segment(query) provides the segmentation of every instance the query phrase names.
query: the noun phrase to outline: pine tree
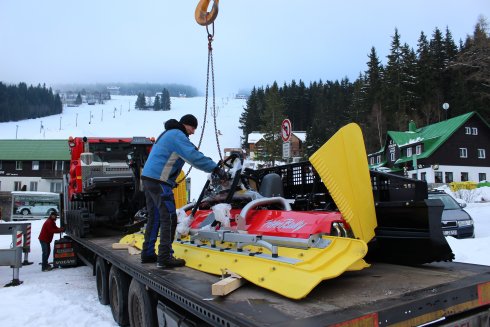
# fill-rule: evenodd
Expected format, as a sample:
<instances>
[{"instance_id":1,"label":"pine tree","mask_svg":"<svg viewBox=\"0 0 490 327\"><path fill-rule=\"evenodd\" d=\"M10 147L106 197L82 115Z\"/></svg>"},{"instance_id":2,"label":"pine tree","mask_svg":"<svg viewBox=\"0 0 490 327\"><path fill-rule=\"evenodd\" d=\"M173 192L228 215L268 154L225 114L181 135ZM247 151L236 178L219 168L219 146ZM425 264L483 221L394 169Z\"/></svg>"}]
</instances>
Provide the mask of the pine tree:
<instances>
[{"instance_id":1,"label":"pine tree","mask_svg":"<svg viewBox=\"0 0 490 327\"><path fill-rule=\"evenodd\" d=\"M464 103L460 102L463 112L476 110L481 114L486 121L490 121L490 108L488 104L490 101L490 37L488 24L485 18L481 16L475 26L473 34L467 38L461 52L457 55L456 59L450 67L459 76L460 88L466 96Z\"/></svg>"},{"instance_id":2,"label":"pine tree","mask_svg":"<svg viewBox=\"0 0 490 327\"><path fill-rule=\"evenodd\" d=\"M162 110L166 111L171 110L171 101L169 92L165 87L162 92L161 104Z\"/></svg>"},{"instance_id":3,"label":"pine tree","mask_svg":"<svg viewBox=\"0 0 490 327\"><path fill-rule=\"evenodd\" d=\"M138 93L137 99L135 103L135 109L146 110L146 98L144 93Z\"/></svg>"},{"instance_id":4,"label":"pine tree","mask_svg":"<svg viewBox=\"0 0 490 327\"><path fill-rule=\"evenodd\" d=\"M388 125L388 129L394 129L397 124L398 118L397 116L402 103L402 91L401 87L402 71L402 60L403 62L400 36L397 29L395 29L395 33L392 38L390 54L388 56L388 60L384 82L384 91L386 100L383 108L382 108L387 118Z\"/></svg>"},{"instance_id":5,"label":"pine tree","mask_svg":"<svg viewBox=\"0 0 490 327\"><path fill-rule=\"evenodd\" d=\"M274 165L276 160L281 160L282 154L282 141L280 135L282 121L284 118L284 110L285 106L280 96L277 82L274 82L270 88L266 88L265 97L265 109L261 118L262 124L261 129L264 133L265 146L265 151L267 156L264 160Z\"/></svg>"},{"instance_id":6,"label":"pine tree","mask_svg":"<svg viewBox=\"0 0 490 327\"><path fill-rule=\"evenodd\" d=\"M82 98L80 93L79 92L76 98L75 103L75 104L79 104L78 105L82 104Z\"/></svg>"},{"instance_id":7,"label":"pine tree","mask_svg":"<svg viewBox=\"0 0 490 327\"><path fill-rule=\"evenodd\" d=\"M246 105L239 119L240 124L240 128L243 132L242 141L242 146L247 147L248 137L249 134L255 131L259 131L259 127L262 125L261 121L261 117L263 112L264 106L264 90L261 88L257 89L254 87L250 95L247 100Z\"/></svg>"},{"instance_id":8,"label":"pine tree","mask_svg":"<svg viewBox=\"0 0 490 327\"><path fill-rule=\"evenodd\" d=\"M162 110L162 105L160 101L160 96L157 95L155 98L155 100L153 104L153 110L156 111Z\"/></svg>"}]
</instances>

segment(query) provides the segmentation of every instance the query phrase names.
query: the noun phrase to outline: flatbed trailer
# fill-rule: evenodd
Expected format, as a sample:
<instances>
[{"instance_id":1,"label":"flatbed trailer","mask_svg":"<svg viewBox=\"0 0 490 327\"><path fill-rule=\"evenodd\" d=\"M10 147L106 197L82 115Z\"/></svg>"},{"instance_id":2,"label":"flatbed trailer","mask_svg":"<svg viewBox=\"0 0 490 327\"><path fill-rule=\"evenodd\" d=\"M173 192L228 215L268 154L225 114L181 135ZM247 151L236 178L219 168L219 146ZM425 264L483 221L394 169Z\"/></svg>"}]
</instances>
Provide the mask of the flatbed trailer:
<instances>
[{"instance_id":1,"label":"flatbed trailer","mask_svg":"<svg viewBox=\"0 0 490 327\"><path fill-rule=\"evenodd\" d=\"M142 284L157 304L157 318L160 326L345 326L415 326L436 321L437 326L488 326L490 307L490 266L445 262L413 266L405 266L383 263L372 263L371 267L360 271L344 273L337 278L322 282L303 300L292 300L248 283L224 297L213 296L210 287L221 279L216 276L185 267L173 269L158 269L154 263L142 264L139 255L131 255L126 251L112 249L112 244L118 242L122 236L112 232L112 236L92 236L88 238L73 237L77 254L82 261L94 268L98 291L102 286L100 280L108 277L96 271L97 260L102 260L106 265L105 272L114 267L123 273L128 281L133 280Z\"/></svg>"}]
</instances>

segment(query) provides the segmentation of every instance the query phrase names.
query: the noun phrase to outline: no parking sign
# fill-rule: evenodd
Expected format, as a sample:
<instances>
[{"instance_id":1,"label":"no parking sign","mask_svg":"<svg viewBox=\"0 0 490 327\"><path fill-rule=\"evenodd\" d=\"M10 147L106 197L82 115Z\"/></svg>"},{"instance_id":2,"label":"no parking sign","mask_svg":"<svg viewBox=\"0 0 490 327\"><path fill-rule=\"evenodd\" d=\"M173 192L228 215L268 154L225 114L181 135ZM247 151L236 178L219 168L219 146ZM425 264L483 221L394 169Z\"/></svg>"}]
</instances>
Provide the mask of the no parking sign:
<instances>
[{"instance_id":1,"label":"no parking sign","mask_svg":"<svg viewBox=\"0 0 490 327\"><path fill-rule=\"evenodd\" d=\"M289 119L284 119L281 125L281 135L282 139L284 142L288 142L290 139L292 131L292 127L291 122Z\"/></svg>"}]
</instances>

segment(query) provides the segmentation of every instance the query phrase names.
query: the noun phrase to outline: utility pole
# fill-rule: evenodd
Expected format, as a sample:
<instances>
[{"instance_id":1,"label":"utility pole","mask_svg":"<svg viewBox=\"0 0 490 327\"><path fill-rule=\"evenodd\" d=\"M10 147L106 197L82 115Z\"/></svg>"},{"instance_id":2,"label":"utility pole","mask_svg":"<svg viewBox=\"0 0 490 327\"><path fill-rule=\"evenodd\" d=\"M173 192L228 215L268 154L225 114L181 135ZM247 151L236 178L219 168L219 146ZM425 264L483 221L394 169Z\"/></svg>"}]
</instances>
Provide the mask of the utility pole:
<instances>
[{"instance_id":1,"label":"utility pole","mask_svg":"<svg viewBox=\"0 0 490 327\"><path fill-rule=\"evenodd\" d=\"M59 130L61 130L62 118L62 116L60 116L60 119Z\"/></svg>"},{"instance_id":2,"label":"utility pole","mask_svg":"<svg viewBox=\"0 0 490 327\"><path fill-rule=\"evenodd\" d=\"M78 114L78 113L76 113L76 126L77 128Z\"/></svg>"},{"instance_id":3,"label":"utility pole","mask_svg":"<svg viewBox=\"0 0 490 327\"><path fill-rule=\"evenodd\" d=\"M16 137L15 137L17 140L18 132L19 125L16 125Z\"/></svg>"}]
</instances>

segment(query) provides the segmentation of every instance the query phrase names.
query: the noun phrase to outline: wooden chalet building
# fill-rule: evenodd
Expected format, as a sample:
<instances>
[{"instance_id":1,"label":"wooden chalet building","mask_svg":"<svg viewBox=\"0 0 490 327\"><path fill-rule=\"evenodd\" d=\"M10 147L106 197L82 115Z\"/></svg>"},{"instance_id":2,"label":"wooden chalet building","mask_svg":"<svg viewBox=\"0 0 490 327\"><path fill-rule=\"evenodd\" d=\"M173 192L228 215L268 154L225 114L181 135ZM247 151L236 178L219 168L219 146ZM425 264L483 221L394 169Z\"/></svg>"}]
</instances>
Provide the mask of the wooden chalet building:
<instances>
[{"instance_id":1,"label":"wooden chalet building","mask_svg":"<svg viewBox=\"0 0 490 327\"><path fill-rule=\"evenodd\" d=\"M70 159L70 153L67 140L16 140L0 140L0 191L5 192L26 190L24 191L54 192L61 193L62 185L62 175L68 172Z\"/></svg>"},{"instance_id":2,"label":"wooden chalet building","mask_svg":"<svg viewBox=\"0 0 490 327\"><path fill-rule=\"evenodd\" d=\"M264 137L265 133L257 132L253 132L248 135L248 154L251 160L257 159L257 157L263 156L266 154L265 145L264 146L265 141ZM291 135L290 141L290 148L291 158L300 158L304 155L303 147L306 137L306 132L302 131L293 131Z\"/></svg>"},{"instance_id":3,"label":"wooden chalet building","mask_svg":"<svg viewBox=\"0 0 490 327\"><path fill-rule=\"evenodd\" d=\"M490 126L477 112L471 112L466 114L420 128L416 127L412 120L409 124L409 130L404 132L394 131L388 131L384 147L379 151L368 155L369 168L403 174L409 177L433 183L447 183L465 181L473 181L478 182L490 179Z\"/></svg>"}]
</instances>

